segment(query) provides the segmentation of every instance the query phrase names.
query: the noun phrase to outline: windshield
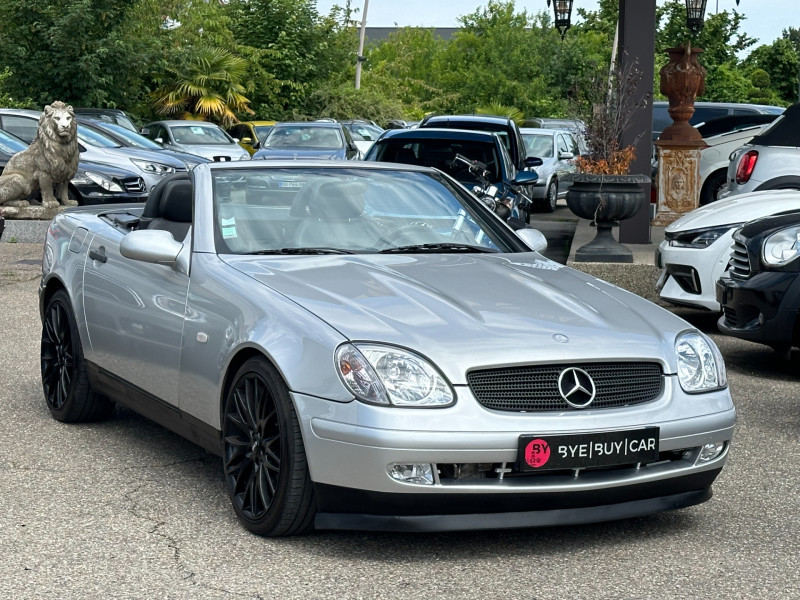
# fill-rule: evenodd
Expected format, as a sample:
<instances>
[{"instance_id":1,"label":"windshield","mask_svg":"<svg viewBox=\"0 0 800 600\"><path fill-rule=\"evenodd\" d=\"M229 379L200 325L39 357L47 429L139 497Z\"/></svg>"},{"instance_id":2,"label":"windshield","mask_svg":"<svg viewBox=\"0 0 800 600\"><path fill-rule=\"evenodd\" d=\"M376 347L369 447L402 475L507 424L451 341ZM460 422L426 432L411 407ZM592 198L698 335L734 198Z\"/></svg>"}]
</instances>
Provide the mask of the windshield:
<instances>
[{"instance_id":1,"label":"windshield","mask_svg":"<svg viewBox=\"0 0 800 600\"><path fill-rule=\"evenodd\" d=\"M550 158L554 156L554 143L552 134L539 134L523 133L522 136L525 143L527 155L542 158Z\"/></svg>"},{"instance_id":2,"label":"windshield","mask_svg":"<svg viewBox=\"0 0 800 600\"><path fill-rule=\"evenodd\" d=\"M256 136L258 140L264 140L273 128L273 125L262 125L254 127Z\"/></svg>"},{"instance_id":3,"label":"windshield","mask_svg":"<svg viewBox=\"0 0 800 600\"><path fill-rule=\"evenodd\" d=\"M338 127L304 126L290 126L288 127L274 127L264 143L264 147L276 148L327 150L339 149L345 146Z\"/></svg>"},{"instance_id":4,"label":"windshield","mask_svg":"<svg viewBox=\"0 0 800 600\"><path fill-rule=\"evenodd\" d=\"M439 174L407 171L351 169L346 168L316 169L298 167L216 170L212 172L217 251L221 253L302 254L402 252L482 252L513 251L516 241L495 216L460 187Z\"/></svg>"},{"instance_id":5,"label":"windshield","mask_svg":"<svg viewBox=\"0 0 800 600\"><path fill-rule=\"evenodd\" d=\"M78 139L85 144L92 146L106 148L118 148L123 146L119 142L97 131L79 124L77 130Z\"/></svg>"},{"instance_id":6,"label":"windshield","mask_svg":"<svg viewBox=\"0 0 800 600\"><path fill-rule=\"evenodd\" d=\"M171 126L171 132L176 143L190 145L226 145L234 143L222 130L215 126L206 124L195 124L187 126Z\"/></svg>"},{"instance_id":7,"label":"windshield","mask_svg":"<svg viewBox=\"0 0 800 600\"><path fill-rule=\"evenodd\" d=\"M103 123L102 127L112 132L114 136L123 140L133 147L151 150L162 150L163 147L151 140L135 132L131 131L125 127L112 123Z\"/></svg>"},{"instance_id":8,"label":"windshield","mask_svg":"<svg viewBox=\"0 0 800 600\"><path fill-rule=\"evenodd\" d=\"M12 155L25 150L28 146L25 142L10 134L0 129L0 151L6 154Z\"/></svg>"}]
</instances>

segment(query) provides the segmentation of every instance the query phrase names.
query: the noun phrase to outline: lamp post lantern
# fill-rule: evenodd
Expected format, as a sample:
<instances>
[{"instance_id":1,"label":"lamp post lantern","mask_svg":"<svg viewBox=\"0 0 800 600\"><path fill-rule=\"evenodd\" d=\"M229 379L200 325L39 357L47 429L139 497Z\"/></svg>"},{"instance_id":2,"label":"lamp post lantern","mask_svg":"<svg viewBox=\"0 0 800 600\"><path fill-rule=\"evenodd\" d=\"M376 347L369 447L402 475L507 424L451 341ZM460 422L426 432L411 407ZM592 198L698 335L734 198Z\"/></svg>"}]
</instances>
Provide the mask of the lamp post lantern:
<instances>
[{"instance_id":1,"label":"lamp post lantern","mask_svg":"<svg viewBox=\"0 0 800 600\"><path fill-rule=\"evenodd\" d=\"M693 36L697 35L703 26L707 0L686 0L686 8L687 14L686 21L687 27Z\"/></svg>"},{"instance_id":2,"label":"lamp post lantern","mask_svg":"<svg viewBox=\"0 0 800 600\"><path fill-rule=\"evenodd\" d=\"M566 32L571 27L571 13L573 4L573 0L553 0L553 4L555 21L554 25L561 35L562 40L564 39Z\"/></svg>"}]
</instances>

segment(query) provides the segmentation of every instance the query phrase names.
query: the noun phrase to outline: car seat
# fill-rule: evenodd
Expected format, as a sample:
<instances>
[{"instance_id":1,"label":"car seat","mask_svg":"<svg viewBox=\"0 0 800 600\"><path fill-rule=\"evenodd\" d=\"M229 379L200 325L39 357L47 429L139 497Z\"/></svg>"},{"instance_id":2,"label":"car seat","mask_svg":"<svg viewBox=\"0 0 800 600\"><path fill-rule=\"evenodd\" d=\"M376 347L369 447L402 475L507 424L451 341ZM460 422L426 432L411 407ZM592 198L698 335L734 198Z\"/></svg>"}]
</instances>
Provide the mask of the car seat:
<instances>
[{"instance_id":1,"label":"car seat","mask_svg":"<svg viewBox=\"0 0 800 600\"><path fill-rule=\"evenodd\" d=\"M184 239L192 222L193 194L192 181L187 173L182 173L166 178L153 187L143 210L142 217L147 229L159 229L169 231L175 239L180 241Z\"/></svg>"}]
</instances>

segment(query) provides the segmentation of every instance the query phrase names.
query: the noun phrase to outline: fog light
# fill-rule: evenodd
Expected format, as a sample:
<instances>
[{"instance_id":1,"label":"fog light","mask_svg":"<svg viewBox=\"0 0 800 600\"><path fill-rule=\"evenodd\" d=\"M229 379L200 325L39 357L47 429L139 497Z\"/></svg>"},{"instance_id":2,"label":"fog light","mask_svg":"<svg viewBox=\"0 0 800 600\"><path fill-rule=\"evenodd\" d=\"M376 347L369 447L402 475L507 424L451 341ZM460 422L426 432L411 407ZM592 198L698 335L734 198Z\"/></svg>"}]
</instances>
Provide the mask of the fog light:
<instances>
[{"instance_id":1,"label":"fog light","mask_svg":"<svg viewBox=\"0 0 800 600\"><path fill-rule=\"evenodd\" d=\"M388 473L394 479L406 483L425 485L434 485L433 468L431 464L394 464L388 466Z\"/></svg>"},{"instance_id":2,"label":"fog light","mask_svg":"<svg viewBox=\"0 0 800 600\"><path fill-rule=\"evenodd\" d=\"M697 463L703 463L711 461L719 457L723 451L725 446L725 442L712 442L702 446Z\"/></svg>"}]
</instances>

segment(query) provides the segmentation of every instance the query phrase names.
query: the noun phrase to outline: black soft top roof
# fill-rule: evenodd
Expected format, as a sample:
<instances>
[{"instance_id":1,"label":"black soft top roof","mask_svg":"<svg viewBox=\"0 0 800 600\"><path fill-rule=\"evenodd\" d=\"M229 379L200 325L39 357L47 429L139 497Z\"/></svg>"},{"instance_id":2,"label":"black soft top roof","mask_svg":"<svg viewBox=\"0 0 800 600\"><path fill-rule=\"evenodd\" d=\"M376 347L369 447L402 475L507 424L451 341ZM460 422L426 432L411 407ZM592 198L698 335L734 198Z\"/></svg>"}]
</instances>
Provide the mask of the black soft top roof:
<instances>
[{"instance_id":1,"label":"black soft top roof","mask_svg":"<svg viewBox=\"0 0 800 600\"><path fill-rule=\"evenodd\" d=\"M762 132L751 140L750 144L756 145L777 146L800 147L800 102L787 108L784 113Z\"/></svg>"}]
</instances>

